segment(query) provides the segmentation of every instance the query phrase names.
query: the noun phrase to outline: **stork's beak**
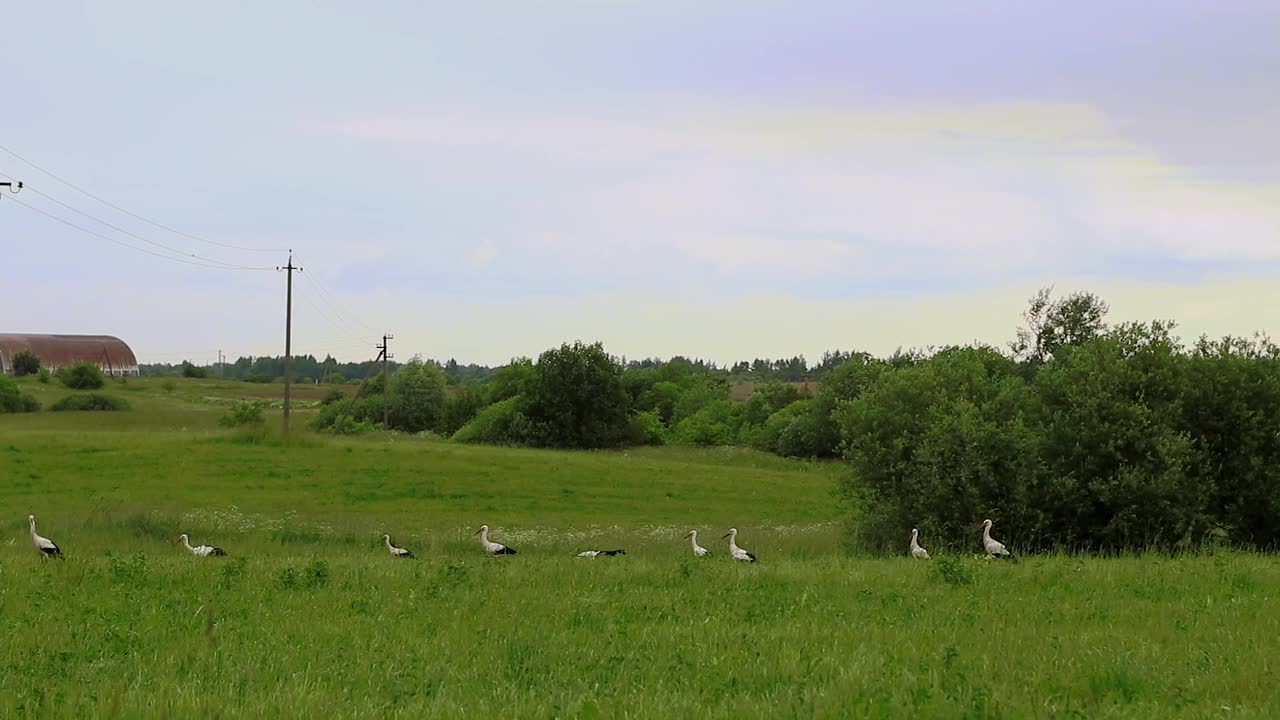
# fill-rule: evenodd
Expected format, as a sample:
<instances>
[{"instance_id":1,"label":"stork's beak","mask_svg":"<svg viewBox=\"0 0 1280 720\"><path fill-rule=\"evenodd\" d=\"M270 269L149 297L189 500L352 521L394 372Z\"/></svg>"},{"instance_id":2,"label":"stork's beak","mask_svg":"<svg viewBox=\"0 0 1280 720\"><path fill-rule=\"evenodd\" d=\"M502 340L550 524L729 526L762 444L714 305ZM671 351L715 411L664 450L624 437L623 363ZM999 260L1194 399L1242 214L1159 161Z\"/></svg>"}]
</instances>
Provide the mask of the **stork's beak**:
<instances>
[{"instance_id":1,"label":"stork's beak","mask_svg":"<svg viewBox=\"0 0 1280 720\"><path fill-rule=\"evenodd\" d=\"M482 531L483 530L478 530L474 532L473 535L479 535Z\"/></svg>"},{"instance_id":2,"label":"stork's beak","mask_svg":"<svg viewBox=\"0 0 1280 720\"><path fill-rule=\"evenodd\" d=\"M730 537L731 533L725 533L722 537L721 539L724 539Z\"/></svg>"}]
</instances>

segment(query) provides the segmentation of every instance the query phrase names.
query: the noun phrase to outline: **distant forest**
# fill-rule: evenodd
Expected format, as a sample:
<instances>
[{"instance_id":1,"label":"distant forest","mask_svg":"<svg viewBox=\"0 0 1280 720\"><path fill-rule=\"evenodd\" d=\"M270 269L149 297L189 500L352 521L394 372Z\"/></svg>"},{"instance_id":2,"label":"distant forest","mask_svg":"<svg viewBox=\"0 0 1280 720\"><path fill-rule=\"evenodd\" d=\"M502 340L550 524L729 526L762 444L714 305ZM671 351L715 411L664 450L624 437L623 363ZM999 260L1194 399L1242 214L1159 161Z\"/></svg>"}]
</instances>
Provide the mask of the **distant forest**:
<instances>
[{"instance_id":1,"label":"distant forest","mask_svg":"<svg viewBox=\"0 0 1280 720\"><path fill-rule=\"evenodd\" d=\"M824 353L820 362L810 365L802 354L786 359L757 358L751 361L741 361L727 367L700 359L689 359L679 356L666 360L655 358L636 360L621 359L620 364L626 370L645 370L658 368L672 363L685 368L690 374L720 376L732 383L750 382L754 383L816 381L851 358L852 353L837 350ZM260 383L283 382L284 356L239 357L236 361L222 364L196 365L186 361L176 364L140 364L141 375L155 377L188 375ZM310 354L294 356L294 377L300 383L344 384L357 382L381 370L381 363L371 361L340 363L330 355L321 360ZM449 384L459 386L488 382L503 366L493 367L475 364L460 364L454 359L439 363ZM392 360L388 365L393 374L402 364Z\"/></svg>"}]
</instances>

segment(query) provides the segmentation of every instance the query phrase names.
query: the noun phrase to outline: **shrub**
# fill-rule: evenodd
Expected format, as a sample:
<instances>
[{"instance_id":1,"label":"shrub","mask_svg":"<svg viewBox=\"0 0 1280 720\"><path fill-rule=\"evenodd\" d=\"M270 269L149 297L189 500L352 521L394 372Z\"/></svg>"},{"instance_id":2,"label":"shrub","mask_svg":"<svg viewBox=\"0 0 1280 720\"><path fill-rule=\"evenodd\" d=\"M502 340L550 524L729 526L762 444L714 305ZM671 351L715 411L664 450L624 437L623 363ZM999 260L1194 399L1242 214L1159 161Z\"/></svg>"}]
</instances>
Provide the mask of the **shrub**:
<instances>
[{"instance_id":1,"label":"shrub","mask_svg":"<svg viewBox=\"0 0 1280 720\"><path fill-rule=\"evenodd\" d=\"M446 379L442 368L434 362L425 362L416 357L407 364L399 368L391 378L389 405L389 423L391 428L415 433L434 428L445 403L445 389Z\"/></svg>"},{"instance_id":2,"label":"shrub","mask_svg":"<svg viewBox=\"0 0 1280 720\"><path fill-rule=\"evenodd\" d=\"M472 420L485 405L485 391L483 387L475 385L470 385L458 389L447 395L437 423L437 431L444 436L451 436Z\"/></svg>"},{"instance_id":3,"label":"shrub","mask_svg":"<svg viewBox=\"0 0 1280 720\"><path fill-rule=\"evenodd\" d=\"M65 397L50 406L50 411L124 411L129 409L129 403L123 399L96 393L76 393Z\"/></svg>"},{"instance_id":4,"label":"shrub","mask_svg":"<svg viewBox=\"0 0 1280 720\"><path fill-rule=\"evenodd\" d=\"M258 384L269 384L273 382L273 377L265 374L250 374L245 376L244 381L246 382Z\"/></svg>"},{"instance_id":5,"label":"shrub","mask_svg":"<svg viewBox=\"0 0 1280 720\"><path fill-rule=\"evenodd\" d=\"M677 444L707 447L731 444L737 435L741 419L740 408L728 400L717 400L707 405L689 417L681 421L671 430L669 437L673 443Z\"/></svg>"},{"instance_id":6,"label":"shrub","mask_svg":"<svg viewBox=\"0 0 1280 720\"><path fill-rule=\"evenodd\" d=\"M165 379L161 384L162 390L166 393L171 393L176 390L177 384L173 379Z\"/></svg>"},{"instance_id":7,"label":"shrub","mask_svg":"<svg viewBox=\"0 0 1280 720\"><path fill-rule=\"evenodd\" d=\"M41 367L37 373L37 381L42 384L48 384L51 378L51 374L47 368Z\"/></svg>"},{"instance_id":8,"label":"shrub","mask_svg":"<svg viewBox=\"0 0 1280 720\"><path fill-rule=\"evenodd\" d=\"M347 384L347 379L342 373L331 373L325 378L324 382L328 384Z\"/></svg>"},{"instance_id":9,"label":"shrub","mask_svg":"<svg viewBox=\"0 0 1280 720\"><path fill-rule=\"evenodd\" d=\"M455 442L509 445L524 444L530 436L530 423L523 411L523 396L515 396L489 406L480 411L473 420L462 427L451 437Z\"/></svg>"},{"instance_id":10,"label":"shrub","mask_svg":"<svg viewBox=\"0 0 1280 720\"><path fill-rule=\"evenodd\" d=\"M61 383L68 388L82 390L91 390L100 389L105 383L104 375L98 366L89 362L81 362L62 368L58 371L57 375Z\"/></svg>"},{"instance_id":11,"label":"shrub","mask_svg":"<svg viewBox=\"0 0 1280 720\"><path fill-rule=\"evenodd\" d=\"M40 403L30 396L21 392L17 382L10 378L0 375L0 413L15 413L34 412L40 409Z\"/></svg>"},{"instance_id":12,"label":"shrub","mask_svg":"<svg viewBox=\"0 0 1280 720\"><path fill-rule=\"evenodd\" d=\"M627 443L633 445L663 445L666 430L661 417L657 411L650 410L634 413L629 420L627 431Z\"/></svg>"},{"instance_id":13,"label":"shrub","mask_svg":"<svg viewBox=\"0 0 1280 720\"><path fill-rule=\"evenodd\" d=\"M19 377L35 374L41 370L41 362L40 358L29 350L23 350L13 356L12 363L14 374Z\"/></svg>"},{"instance_id":14,"label":"shrub","mask_svg":"<svg viewBox=\"0 0 1280 720\"><path fill-rule=\"evenodd\" d=\"M208 374L207 368L197 366L187 361L183 361L182 366L182 376L189 378L207 378Z\"/></svg>"},{"instance_id":15,"label":"shrub","mask_svg":"<svg viewBox=\"0 0 1280 720\"><path fill-rule=\"evenodd\" d=\"M219 421L219 424L225 427L238 427L260 425L265 422L263 405L257 402L249 401L237 401Z\"/></svg>"}]
</instances>

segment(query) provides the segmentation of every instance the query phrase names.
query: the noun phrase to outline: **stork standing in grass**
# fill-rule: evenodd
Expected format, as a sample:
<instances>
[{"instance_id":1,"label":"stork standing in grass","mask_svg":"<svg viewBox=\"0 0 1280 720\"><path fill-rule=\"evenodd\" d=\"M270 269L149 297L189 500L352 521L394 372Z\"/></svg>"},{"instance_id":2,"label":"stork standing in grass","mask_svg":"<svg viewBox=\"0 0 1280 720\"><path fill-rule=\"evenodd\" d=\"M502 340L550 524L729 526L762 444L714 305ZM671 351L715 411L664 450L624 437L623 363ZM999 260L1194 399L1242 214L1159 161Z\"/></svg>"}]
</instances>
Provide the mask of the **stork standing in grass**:
<instances>
[{"instance_id":1,"label":"stork standing in grass","mask_svg":"<svg viewBox=\"0 0 1280 720\"><path fill-rule=\"evenodd\" d=\"M225 551L218 547L207 545L202 545L194 547L190 544L188 535L184 533L179 536L184 547L193 555L200 557L221 557L226 555Z\"/></svg>"},{"instance_id":2,"label":"stork standing in grass","mask_svg":"<svg viewBox=\"0 0 1280 720\"><path fill-rule=\"evenodd\" d=\"M706 557L711 554L706 548L698 544L697 539L697 530L691 530L686 536L691 542L693 554L697 557Z\"/></svg>"},{"instance_id":3,"label":"stork standing in grass","mask_svg":"<svg viewBox=\"0 0 1280 720\"><path fill-rule=\"evenodd\" d=\"M929 555L926 549L920 546L918 542L918 537L919 533L918 529L913 528L910 541L910 552L913 557L919 559L929 559Z\"/></svg>"},{"instance_id":4,"label":"stork standing in grass","mask_svg":"<svg viewBox=\"0 0 1280 720\"><path fill-rule=\"evenodd\" d=\"M394 546L391 541L389 534L384 534L383 540L391 556L396 558L409 559L414 559L415 555L410 550Z\"/></svg>"},{"instance_id":5,"label":"stork standing in grass","mask_svg":"<svg viewBox=\"0 0 1280 720\"><path fill-rule=\"evenodd\" d=\"M483 524L475 534L480 536L480 541L482 546L488 554L495 556L500 555L512 555L517 554L515 550L500 543L493 542L488 539L489 526Z\"/></svg>"},{"instance_id":6,"label":"stork standing in grass","mask_svg":"<svg viewBox=\"0 0 1280 720\"><path fill-rule=\"evenodd\" d=\"M756 556L750 552L740 547L736 544L736 538L737 532L736 528L731 528L722 538L729 538L729 553L734 560L753 563L757 561Z\"/></svg>"},{"instance_id":7,"label":"stork standing in grass","mask_svg":"<svg viewBox=\"0 0 1280 720\"><path fill-rule=\"evenodd\" d=\"M576 557L597 557L608 556L625 555L626 551L623 549L616 549L614 550L588 550L578 553Z\"/></svg>"},{"instance_id":8,"label":"stork standing in grass","mask_svg":"<svg viewBox=\"0 0 1280 720\"><path fill-rule=\"evenodd\" d=\"M59 547L51 540L38 534L36 530L36 521L33 514L28 517L32 541L35 548L43 557L55 557L63 560L62 552Z\"/></svg>"},{"instance_id":9,"label":"stork standing in grass","mask_svg":"<svg viewBox=\"0 0 1280 720\"><path fill-rule=\"evenodd\" d=\"M987 519L979 526L982 531L982 540L984 548L988 558L1006 559L1015 560L1014 556L1009 552L1003 544L993 539L989 533L993 524L991 519Z\"/></svg>"}]
</instances>

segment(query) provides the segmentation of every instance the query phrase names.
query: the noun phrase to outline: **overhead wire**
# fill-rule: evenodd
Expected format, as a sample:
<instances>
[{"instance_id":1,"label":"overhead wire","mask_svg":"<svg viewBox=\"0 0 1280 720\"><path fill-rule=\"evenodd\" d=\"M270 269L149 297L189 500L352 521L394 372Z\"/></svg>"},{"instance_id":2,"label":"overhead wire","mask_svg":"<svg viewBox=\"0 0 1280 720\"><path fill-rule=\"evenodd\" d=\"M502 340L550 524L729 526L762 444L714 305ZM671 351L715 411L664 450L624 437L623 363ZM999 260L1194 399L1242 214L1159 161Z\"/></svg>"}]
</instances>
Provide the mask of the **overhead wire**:
<instances>
[{"instance_id":1,"label":"overhead wire","mask_svg":"<svg viewBox=\"0 0 1280 720\"><path fill-rule=\"evenodd\" d=\"M76 185L46 169L8 148L0 144L0 150L40 172L89 197L122 213L160 229L195 241L224 248L250 252L287 252L287 249L267 248L256 248L225 243L211 240L173 228L169 226L149 219L120 206Z\"/></svg>"},{"instance_id":2,"label":"overhead wire","mask_svg":"<svg viewBox=\"0 0 1280 720\"><path fill-rule=\"evenodd\" d=\"M23 191L30 191L64 208L118 232L140 241L167 251L179 257L191 258L230 269L251 270L264 270L273 268L246 266L205 257L192 253L187 253L179 249L154 241L113 224L93 215L83 211L41 191L37 188L26 185Z\"/></svg>"}]
</instances>

